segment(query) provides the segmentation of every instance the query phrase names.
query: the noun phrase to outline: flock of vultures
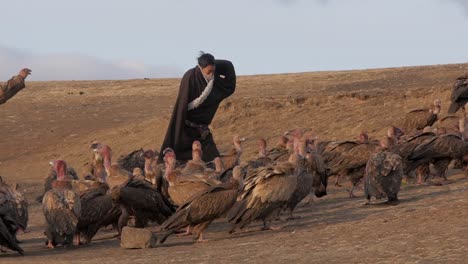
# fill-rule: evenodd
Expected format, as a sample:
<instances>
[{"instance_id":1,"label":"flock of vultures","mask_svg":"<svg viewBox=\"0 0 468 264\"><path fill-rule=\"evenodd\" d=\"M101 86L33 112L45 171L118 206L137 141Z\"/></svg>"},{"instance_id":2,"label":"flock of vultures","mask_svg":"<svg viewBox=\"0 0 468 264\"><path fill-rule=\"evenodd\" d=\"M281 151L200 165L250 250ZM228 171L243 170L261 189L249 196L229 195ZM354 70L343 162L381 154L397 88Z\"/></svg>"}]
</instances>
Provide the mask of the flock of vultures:
<instances>
[{"instance_id":1,"label":"flock of vultures","mask_svg":"<svg viewBox=\"0 0 468 264\"><path fill-rule=\"evenodd\" d=\"M235 136L232 150L211 162L205 163L200 142L193 142L192 151L193 159L187 162L178 161L174 151L168 148L164 150L164 164L156 164L158 153L153 150L137 150L127 155L122 155L114 164L111 147L101 142L93 142L90 149L91 159L86 163L80 176L63 160L56 160L50 163L52 168L44 184L44 193L37 200L41 202L46 223L45 232L47 248L91 243L94 236L103 228L114 228L117 238L128 223L139 229L155 223L161 226L157 241L162 244L173 233L193 234L198 241L204 241L203 232L216 219L225 217L230 224L229 233L238 232L255 221L262 221L264 229L275 229L270 224L285 211L292 220L295 208L304 199L310 195L321 197L327 194L328 177L335 176L338 187L340 178L348 177L352 185L349 195L354 198L353 189L363 181L366 204L371 203L371 197L388 199L387 203L397 204L401 181L414 179L420 185L434 176L445 179L449 164L468 173L468 144L465 140L465 128L468 124L464 106L468 99L468 75L457 79L453 89L448 115L442 118L440 100L436 100L431 107L413 110L406 114L404 122L396 126L389 126L386 137L372 141L364 131L356 141L319 141L315 135L304 129L293 129L281 135L275 146L268 149L266 140L258 139L258 156L249 159L243 157L241 163L243 137ZM23 195L15 186L10 186L0 176L0 244L3 250L9 249L25 254L15 235L20 230L26 230L28 222L28 204Z\"/></svg>"}]
</instances>

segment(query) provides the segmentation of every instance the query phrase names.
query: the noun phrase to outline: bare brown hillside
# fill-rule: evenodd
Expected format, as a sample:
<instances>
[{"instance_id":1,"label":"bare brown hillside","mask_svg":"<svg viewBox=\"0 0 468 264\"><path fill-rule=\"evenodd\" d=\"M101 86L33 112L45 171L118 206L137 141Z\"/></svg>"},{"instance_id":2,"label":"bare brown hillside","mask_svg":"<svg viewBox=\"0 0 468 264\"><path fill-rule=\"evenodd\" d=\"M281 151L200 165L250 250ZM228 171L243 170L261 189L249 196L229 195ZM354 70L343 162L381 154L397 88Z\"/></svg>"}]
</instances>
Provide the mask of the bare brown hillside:
<instances>
[{"instance_id":1,"label":"bare brown hillside","mask_svg":"<svg viewBox=\"0 0 468 264\"><path fill-rule=\"evenodd\" d=\"M462 263L467 251L467 180L456 175L452 184L440 187L408 186L402 190L402 203L395 207L360 207L360 200L347 200L345 188L332 188L327 197L301 209L302 219L278 224L287 226L283 230L272 232L251 232L231 237L225 232L227 225L222 221L216 223L207 233L216 240L205 244L191 245L189 238L173 238L162 248L140 251L122 251L110 233L99 235L104 239L80 249L47 251L42 244L43 218L38 204L33 203L31 224L33 233L20 236L29 256L17 259L14 254L0 254L0 263L45 262L51 256L63 261L76 260L81 263L142 261L228 263L269 261L274 262L296 261L305 263L318 262L409 262L440 263L450 261ZM388 125L398 125L404 114L411 109L429 105L436 97L442 100L442 113L446 113L451 87L456 77L468 71L468 64L459 64L355 71L323 72L239 77L237 92L222 104L212 125L215 138L221 149L229 148L232 136L238 134L247 137L245 158L249 158L256 149L256 138L266 136L273 145L277 136L293 127L309 127L323 139L353 139L362 131L367 131L374 137L381 136ZM178 89L178 79L151 79L147 80L29 82L27 88L0 108L0 174L10 182L22 182L31 201L40 191L42 180L49 170L48 161L60 157L79 170L90 155L89 144L94 139L110 144L116 156L140 148L159 148L161 143Z\"/></svg>"}]
</instances>

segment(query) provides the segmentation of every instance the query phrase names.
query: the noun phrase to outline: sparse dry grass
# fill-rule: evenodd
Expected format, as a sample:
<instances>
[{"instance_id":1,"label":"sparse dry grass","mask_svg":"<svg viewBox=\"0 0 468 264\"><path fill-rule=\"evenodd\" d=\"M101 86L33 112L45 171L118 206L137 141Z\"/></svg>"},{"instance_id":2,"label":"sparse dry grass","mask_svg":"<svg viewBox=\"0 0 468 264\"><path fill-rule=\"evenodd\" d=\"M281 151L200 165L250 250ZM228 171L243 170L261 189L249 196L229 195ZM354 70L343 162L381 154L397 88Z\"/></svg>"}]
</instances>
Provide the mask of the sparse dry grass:
<instances>
[{"instance_id":1,"label":"sparse dry grass","mask_svg":"<svg viewBox=\"0 0 468 264\"><path fill-rule=\"evenodd\" d=\"M12 254L0 254L1 263L37 263L50 261L52 256L55 262L103 263L146 262L197 262L217 263L260 262L336 262L357 263L368 262L391 263L416 262L430 263L463 262L466 257L468 232L466 223L467 215L467 180L455 175L456 182L441 187L405 186L401 193L402 203L394 207L362 207L359 200L348 200L344 189L332 189L327 197L301 209L302 219L286 223L279 222L287 228L277 232L250 232L230 237L225 231L227 226L223 221L215 223L208 233L215 241L192 246L189 239L169 239L167 247L137 251L122 251L115 240L107 239L113 235L104 231L92 245L77 249L48 251L44 249L42 242L43 218L38 204L33 204L31 212L32 233L20 236L28 256L19 259ZM249 158L256 150L256 139L261 136L269 138L270 144L275 144L276 137L288 129L296 127L309 127L323 139L353 139L364 129L374 137L382 137L388 125L398 125L406 111L428 105L437 97L443 101L443 114L447 109L450 90L455 78L468 69L468 64L358 71L326 72L239 77L237 93L222 104L212 125L215 138L221 149L230 147L232 135L239 134L247 137L245 158ZM158 80L32 82L27 88L6 104L0 107L0 174L10 182L17 181L26 186L28 198L32 201L41 188L41 182L49 169L47 161L62 157L78 170L89 157L89 143L96 139L111 145L116 156L142 147L159 149L178 89L178 79Z\"/></svg>"}]
</instances>

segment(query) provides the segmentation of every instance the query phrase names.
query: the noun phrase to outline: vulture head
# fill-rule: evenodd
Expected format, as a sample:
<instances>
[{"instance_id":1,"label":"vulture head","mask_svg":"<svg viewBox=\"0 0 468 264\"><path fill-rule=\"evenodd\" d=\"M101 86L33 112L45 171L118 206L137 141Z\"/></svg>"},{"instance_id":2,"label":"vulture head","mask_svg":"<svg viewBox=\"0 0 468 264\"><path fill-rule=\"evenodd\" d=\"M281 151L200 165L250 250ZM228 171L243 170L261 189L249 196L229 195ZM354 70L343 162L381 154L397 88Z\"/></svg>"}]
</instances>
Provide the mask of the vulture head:
<instances>
[{"instance_id":1,"label":"vulture head","mask_svg":"<svg viewBox=\"0 0 468 264\"><path fill-rule=\"evenodd\" d=\"M104 166L106 170L106 171L109 175L109 170L111 165L112 153L112 152L111 148L107 145L99 143L95 144L92 144L92 148L94 152L99 154L102 155L104 162Z\"/></svg>"},{"instance_id":2,"label":"vulture head","mask_svg":"<svg viewBox=\"0 0 468 264\"><path fill-rule=\"evenodd\" d=\"M436 115L440 113L441 109L441 100L439 99L437 99L434 101L433 110L432 109L433 114L437 114Z\"/></svg>"},{"instance_id":3,"label":"vulture head","mask_svg":"<svg viewBox=\"0 0 468 264\"><path fill-rule=\"evenodd\" d=\"M367 132L361 132L360 136L359 134L359 140L358 138L359 143L367 143L369 139Z\"/></svg>"},{"instance_id":4,"label":"vulture head","mask_svg":"<svg viewBox=\"0 0 468 264\"><path fill-rule=\"evenodd\" d=\"M57 180L65 180L65 179L67 168L66 162L63 160L54 160L49 163L53 168L55 171L57 176Z\"/></svg>"},{"instance_id":5,"label":"vulture head","mask_svg":"<svg viewBox=\"0 0 468 264\"><path fill-rule=\"evenodd\" d=\"M202 162L202 150L200 149L193 149L192 152L192 161L197 162Z\"/></svg>"},{"instance_id":6,"label":"vulture head","mask_svg":"<svg viewBox=\"0 0 468 264\"><path fill-rule=\"evenodd\" d=\"M154 151L150 149L151 150L147 150L143 152L143 157L146 159L153 159L155 157L155 153Z\"/></svg>"},{"instance_id":7,"label":"vulture head","mask_svg":"<svg viewBox=\"0 0 468 264\"><path fill-rule=\"evenodd\" d=\"M279 140L277 145L281 147L282 147L286 148L287 146L287 144L289 140L286 136L282 135L284 136L281 136Z\"/></svg>"},{"instance_id":8,"label":"vulture head","mask_svg":"<svg viewBox=\"0 0 468 264\"><path fill-rule=\"evenodd\" d=\"M287 131L284 134L284 136L291 136L295 138L301 138L305 132L305 130L301 129L295 129Z\"/></svg>"},{"instance_id":9,"label":"vulture head","mask_svg":"<svg viewBox=\"0 0 468 264\"><path fill-rule=\"evenodd\" d=\"M213 162L215 165L215 171L218 172L222 172L224 171L224 167L222 159L220 157L216 157Z\"/></svg>"},{"instance_id":10,"label":"vulture head","mask_svg":"<svg viewBox=\"0 0 468 264\"><path fill-rule=\"evenodd\" d=\"M238 136L240 135L236 135L235 137L234 135L233 142L235 147L237 151L238 152L242 152L242 142L246 141L247 140L243 137Z\"/></svg>"},{"instance_id":11,"label":"vulture head","mask_svg":"<svg viewBox=\"0 0 468 264\"><path fill-rule=\"evenodd\" d=\"M202 146L200 142L201 141L194 141L192 144L192 150L197 149L202 150Z\"/></svg>"},{"instance_id":12,"label":"vulture head","mask_svg":"<svg viewBox=\"0 0 468 264\"><path fill-rule=\"evenodd\" d=\"M174 151L170 148L166 148L163 152L165 165L167 173L175 169L176 161L176 157Z\"/></svg>"}]
</instances>

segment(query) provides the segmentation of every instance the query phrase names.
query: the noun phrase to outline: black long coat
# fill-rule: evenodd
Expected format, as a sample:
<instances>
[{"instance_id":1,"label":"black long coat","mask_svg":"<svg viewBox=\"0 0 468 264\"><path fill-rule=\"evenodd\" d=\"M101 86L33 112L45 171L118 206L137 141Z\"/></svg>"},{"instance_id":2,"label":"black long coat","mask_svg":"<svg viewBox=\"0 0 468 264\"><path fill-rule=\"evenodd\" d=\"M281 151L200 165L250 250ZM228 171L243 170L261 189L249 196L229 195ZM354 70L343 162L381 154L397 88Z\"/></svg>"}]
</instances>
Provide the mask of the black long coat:
<instances>
[{"instance_id":1,"label":"black long coat","mask_svg":"<svg viewBox=\"0 0 468 264\"><path fill-rule=\"evenodd\" d=\"M203 161L209 162L220 155L217 149L211 133L204 133L199 129L187 125L186 121L196 124L207 126L211 124L220 103L226 98L234 93L236 85L236 76L234 66L230 61L224 60L216 60L214 82L212 90L208 97L196 109L188 110L188 106L190 102L199 97L207 86L207 82L198 66L187 71L182 78L178 96L159 156L158 163L163 163L163 150L169 147L174 150L178 160L190 160L192 157L192 143L196 140L200 141L202 145L203 155Z\"/></svg>"}]
</instances>

